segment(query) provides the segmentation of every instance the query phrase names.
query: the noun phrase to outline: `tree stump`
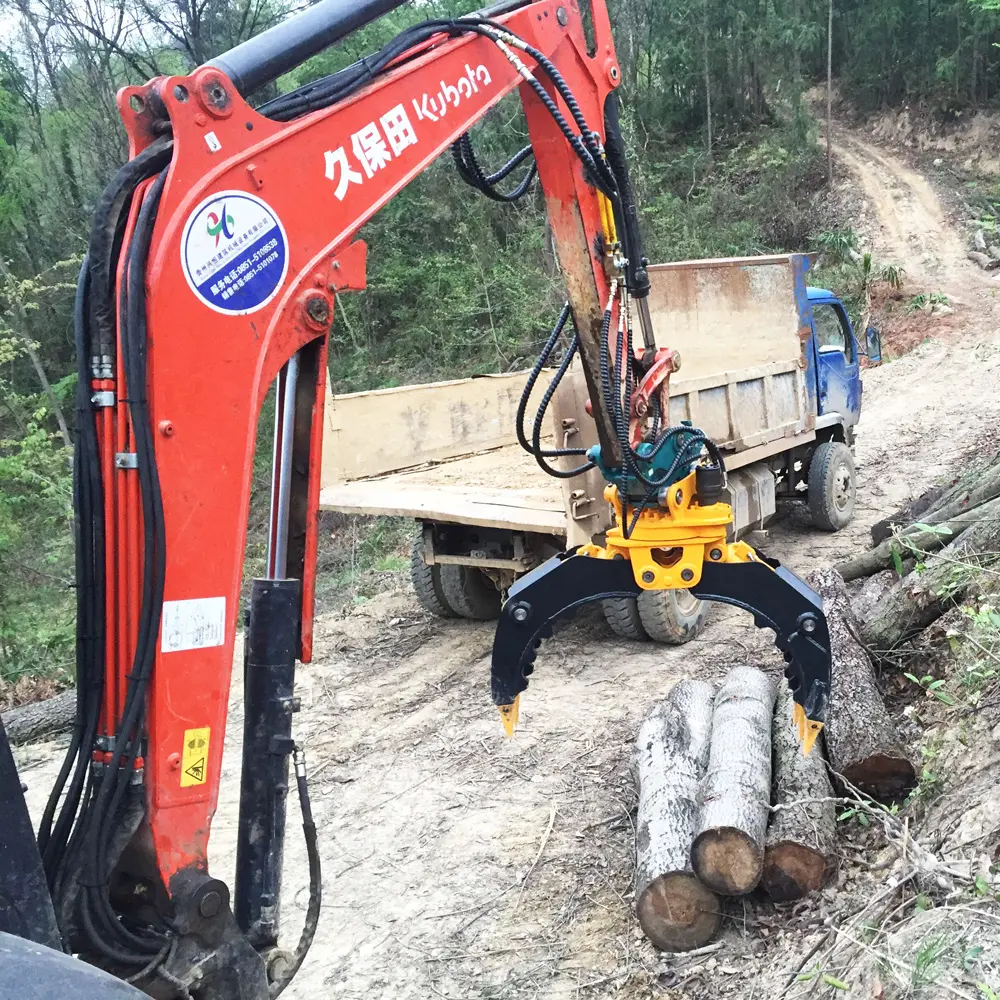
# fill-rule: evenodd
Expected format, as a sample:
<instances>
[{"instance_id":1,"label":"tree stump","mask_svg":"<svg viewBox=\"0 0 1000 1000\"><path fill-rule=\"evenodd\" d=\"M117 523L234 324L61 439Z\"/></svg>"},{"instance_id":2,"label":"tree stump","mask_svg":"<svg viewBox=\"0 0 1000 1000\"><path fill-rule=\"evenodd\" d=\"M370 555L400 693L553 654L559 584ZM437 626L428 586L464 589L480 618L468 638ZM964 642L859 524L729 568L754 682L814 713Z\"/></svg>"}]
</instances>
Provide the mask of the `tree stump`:
<instances>
[{"instance_id":1,"label":"tree stump","mask_svg":"<svg viewBox=\"0 0 1000 1000\"><path fill-rule=\"evenodd\" d=\"M821 888L835 869L836 855L836 813L832 789L819 743L809 755L803 755L793 718L793 697L786 684L780 684L777 697L772 730L773 766L772 796L773 808L767 832L762 879L762 886L776 903L795 900Z\"/></svg>"},{"instance_id":2,"label":"tree stump","mask_svg":"<svg viewBox=\"0 0 1000 1000\"><path fill-rule=\"evenodd\" d=\"M697 835L692 846L692 864L695 872L708 887L722 895L740 895L751 891L760 881L771 792L771 737L775 690L773 681L761 671L751 667L736 667L729 672L715 699L709 765L703 782Z\"/></svg>"},{"instance_id":3,"label":"tree stump","mask_svg":"<svg viewBox=\"0 0 1000 1000\"><path fill-rule=\"evenodd\" d=\"M694 876L690 862L690 849L695 830L699 786L708 762L712 716L712 688L704 682L682 679L644 721L637 738L634 761L639 797L636 831L636 911L643 932L659 948L670 951L690 950L708 943L717 931L721 918L720 900Z\"/></svg>"},{"instance_id":4,"label":"tree stump","mask_svg":"<svg viewBox=\"0 0 1000 1000\"><path fill-rule=\"evenodd\" d=\"M903 796L915 782L914 769L903 748L876 683L871 662L863 646L858 642L859 626L849 601L843 578L830 566L809 573L807 583L822 596L830 634L833 666L831 691L824 734L829 760L835 772L864 792L881 801L895 800Z\"/></svg>"}]
</instances>

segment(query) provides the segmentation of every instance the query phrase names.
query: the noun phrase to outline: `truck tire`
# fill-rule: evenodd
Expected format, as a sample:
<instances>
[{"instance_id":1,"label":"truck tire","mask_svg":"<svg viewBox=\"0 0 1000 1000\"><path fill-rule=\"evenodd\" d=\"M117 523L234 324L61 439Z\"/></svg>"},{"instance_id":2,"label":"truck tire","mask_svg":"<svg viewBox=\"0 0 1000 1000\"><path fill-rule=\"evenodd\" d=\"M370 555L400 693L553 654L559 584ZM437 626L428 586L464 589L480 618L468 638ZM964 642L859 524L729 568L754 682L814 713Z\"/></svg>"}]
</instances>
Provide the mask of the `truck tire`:
<instances>
[{"instance_id":1,"label":"truck tire","mask_svg":"<svg viewBox=\"0 0 1000 1000\"><path fill-rule=\"evenodd\" d=\"M856 491L854 458L850 448L842 442L828 441L819 445L814 451L808 473L808 503L813 525L824 531L839 531L850 522L855 507Z\"/></svg>"},{"instance_id":2,"label":"truck tire","mask_svg":"<svg viewBox=\"0 0 1000 1000\"><path fill-rule=\"evenodd\" d=\"M437 565L428 565L423 558L423 532L422 528L417 531L412 544L410 573L412 585L417 598L422 607L434 616L442 618L454 618L459 615L449 604L445 596L441 580L441 571L444 567Z\"/></svg>"},{"instance_id":3,"label":"truck tire","mask_svg":"<svg viewBox=\"0 0 1000 1000\"><path fill-rule=\"evenodd\" d=\"M473 566L453 565L440 565L440 581L445 603L459 616L471 620L490 620L499 618L502 602L501 593L481 570Z\"/></svg>"},{"instance_id":4,"label":"truck tire","mask_svg":"<svg viewBox=\"0 0 1000 1000\"><path fill-rule=\"evenodd\" d=\"M662 591L644 591L636 600L638 612L644 630L652 640L669 645L680 645L695 639L704 629L710 610L710 603L695 597L687 590L666 590Z\"/></svg>"},{"instance_id":5,"label":"truck tire","mask_svg":"<svg viewBox=\"0 0 1000 1000\"><path fill-rule=\"evenodd\" d=\"M636 641L646 641L649 637L644 629L640 617L636 598L620 597L604 599L602 603L605 617L612 631L619 637Z\"/></svg>"}]
</instances>

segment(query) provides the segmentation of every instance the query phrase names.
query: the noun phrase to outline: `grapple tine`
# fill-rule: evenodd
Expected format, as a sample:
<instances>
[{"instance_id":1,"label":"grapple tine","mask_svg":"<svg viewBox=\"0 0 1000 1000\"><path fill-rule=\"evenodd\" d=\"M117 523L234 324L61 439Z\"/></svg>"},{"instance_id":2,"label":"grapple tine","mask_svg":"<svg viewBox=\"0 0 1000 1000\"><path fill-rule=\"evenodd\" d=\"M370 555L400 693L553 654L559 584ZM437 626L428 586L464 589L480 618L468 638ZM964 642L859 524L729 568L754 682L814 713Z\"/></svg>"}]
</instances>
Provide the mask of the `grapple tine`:
<instances>
[{"instance_id":1,"label":"grapple tine","mask_svg":"<svg viewBox=\"0 0 1000 1000\"><path fill-rule=\"evenodd\" d=\"M831 659L828 629L820 597L794 575L772 560L752 559L746 562L704 563L701 580L690 589L696 598L730 604L752 613L756 625L774 630L776 646L782 651L788 664L784 671L795 700L798 732L806 754L811 750L822 728L831 684ZM499 707L508 734L516 726L519 696L527 687L539 644L551 634L554 621L583 604L609 597L633 597L642 592L628 560L598 558L573 552L555 556L515 583L503 607L494 640L491 675L492 700Z\"/></svg>"}]
</instances>

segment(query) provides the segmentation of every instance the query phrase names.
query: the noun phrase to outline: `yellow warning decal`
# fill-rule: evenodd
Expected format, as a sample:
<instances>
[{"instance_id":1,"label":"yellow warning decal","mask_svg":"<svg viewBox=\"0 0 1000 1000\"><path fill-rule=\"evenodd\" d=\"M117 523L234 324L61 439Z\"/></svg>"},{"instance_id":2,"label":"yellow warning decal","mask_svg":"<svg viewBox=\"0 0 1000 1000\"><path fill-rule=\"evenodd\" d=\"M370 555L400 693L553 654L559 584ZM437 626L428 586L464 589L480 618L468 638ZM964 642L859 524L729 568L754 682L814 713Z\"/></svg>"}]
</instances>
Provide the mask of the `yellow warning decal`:
<instances>
[{"instance_id":1,"label":"yellow warning decal","mask_svg":"<svg viewBox=\"0 0 1000 1000\"><path fill-rule=\"evenodd\" d=\"M209 749L210 727L185 730L181 766L180 787L190 787L204 784L207 777L207 761Z\"/></svg>"}]
</instances>

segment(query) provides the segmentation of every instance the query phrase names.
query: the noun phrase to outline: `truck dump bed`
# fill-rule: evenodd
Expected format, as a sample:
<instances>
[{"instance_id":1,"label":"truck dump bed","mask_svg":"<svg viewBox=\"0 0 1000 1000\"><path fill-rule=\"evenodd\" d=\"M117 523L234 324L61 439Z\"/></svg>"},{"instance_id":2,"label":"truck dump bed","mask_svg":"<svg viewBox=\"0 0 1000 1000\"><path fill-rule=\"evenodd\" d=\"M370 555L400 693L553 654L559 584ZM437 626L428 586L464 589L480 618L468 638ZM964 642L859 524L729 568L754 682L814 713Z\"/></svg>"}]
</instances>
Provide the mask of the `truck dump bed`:
<instances>
[{"instance_id":1,"label":"truck dump bed","mask_svg":"<svg viewBox=\"0 0 1000 1000\"><path fill-rule=\"evenodd\" d=\"M604 482L596 472L567 481L551 480L517 444L514 431L517 406L528 374L524 372L327 397L321 508L351 513L393 515L565 536L574 545L607 526L607 507L602 498ZM810 262L804 255L685 262L650 266L650 310L657 343L680 351L683 365L671 382L671 423L689 419L725 449L729 469L739 468L814 439L816 405L804 376L811 323L804 276ZM552 400L560 446L588 446L596 442L595 428L582 409L587 395L581 370L570 371ZM545 386L540 385L533 394L530 418Z\"/></svg>"},{"instance_id":2,"label":"truck dump bed","mask_svg":"<svg viewBox=\"0 0 1000 1000\"><path fill-rule=\"evenodd\" d=\"M517 444L514 429L518 403L527 379L527 372L508 374L327 397L320 507L347 513L400 516L559 535L566 534L566 520L560 488Z\"/></svg>"}]
</instances>

